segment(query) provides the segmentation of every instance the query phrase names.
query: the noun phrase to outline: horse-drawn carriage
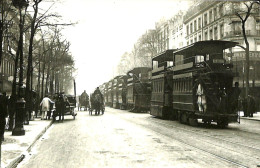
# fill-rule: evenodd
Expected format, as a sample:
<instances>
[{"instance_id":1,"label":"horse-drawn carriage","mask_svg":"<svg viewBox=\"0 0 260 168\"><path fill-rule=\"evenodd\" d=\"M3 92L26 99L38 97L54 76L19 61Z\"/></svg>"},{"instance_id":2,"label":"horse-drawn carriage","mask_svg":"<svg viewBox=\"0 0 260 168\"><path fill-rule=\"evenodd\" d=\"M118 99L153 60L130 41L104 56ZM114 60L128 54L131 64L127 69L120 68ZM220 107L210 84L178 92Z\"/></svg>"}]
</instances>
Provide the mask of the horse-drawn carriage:
<instances>
[{"instance_id":1,"label":"horse-drawn carriage","mask_svg":"<svg viewBox=\"0 0 260 168\"><path fill-rule=\"evenodd\" d=\"M61 93L58 93L55 97L55 106L53 112L53 120L55 121L57 116L59 116L59 120L64 120L64 115L72 115L74 120L76 116L77 115L74 110L76 106L76 97L73 95L65 95Z\"/></svg>"},{"instance_id":2,"label":"horse-drawn carriage","mask_svg":"<svg viewBox=\"0 0 260 168\"><path fill-rule=\"evenodd\" d=\"M100 115L100 111L103 116L105 109L103 94L102 96L101 92L94 92L94 93L90 95L90 104L89 113L91 116L94 110L95 114L96 115Z\"/></svg>"},{"instance_id":3,"label":"horse-drawn carriage","mask_svg":"<svg viewBox=\"0 0 260 168\"><path fill-rule=\"evenodd\" d=\"M79 103L78 108L79 106L79 111L81 111L82 107L84 111L88 110L86 109L89 108L89 98L88 94L84 91L79 97Z\"/></svg>"}]
</instances>

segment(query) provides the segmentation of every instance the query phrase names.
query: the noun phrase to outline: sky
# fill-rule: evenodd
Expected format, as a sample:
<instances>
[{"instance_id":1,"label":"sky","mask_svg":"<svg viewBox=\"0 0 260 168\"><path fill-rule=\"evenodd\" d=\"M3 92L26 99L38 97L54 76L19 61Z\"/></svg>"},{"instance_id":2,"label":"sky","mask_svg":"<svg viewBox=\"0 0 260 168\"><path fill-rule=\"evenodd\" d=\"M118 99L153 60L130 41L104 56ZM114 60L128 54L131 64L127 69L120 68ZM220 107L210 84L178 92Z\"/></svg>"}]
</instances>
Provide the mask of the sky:
<instances>
[{"instance_id":1,"label":"sky","mask_svg":"<svg viewBox=\"0 0 260 168\"><path fill-rule=\"evenodd\" d=\"M75 80L77 89L77 94L81 94L85 90L89 93L93 92L95 88L116 76L116 67L120 60L121 55L126 52L130 52L140 36L146 32L146 30L153 29L155 28L155 23L159 21L162 17L168 18L178 12L178 10L187 8L189 1L169 0L62 0L62 3L55 3L51 10L59 13L62 17L64 22L77 22L77 24L73 26L65 27L63 31L64 36L71 44L70 51L75 61L75 66L77 69Z\"/></svg>"}]
</instances>

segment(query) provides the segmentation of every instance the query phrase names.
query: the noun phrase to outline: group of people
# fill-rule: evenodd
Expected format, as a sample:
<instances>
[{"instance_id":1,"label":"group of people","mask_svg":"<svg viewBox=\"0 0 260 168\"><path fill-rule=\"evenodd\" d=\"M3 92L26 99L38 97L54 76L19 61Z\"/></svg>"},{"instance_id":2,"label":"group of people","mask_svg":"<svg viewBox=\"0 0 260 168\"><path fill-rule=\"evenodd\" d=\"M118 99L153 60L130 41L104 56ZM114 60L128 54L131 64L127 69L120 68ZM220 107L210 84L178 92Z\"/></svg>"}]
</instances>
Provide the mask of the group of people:
<instances>
[{"instance_id":1,"label":"group of people","mask_svg":"<svg viewBox=\"0 0 260 168\"><path fill-rule=\"evenodd\" d=\"M69 103L65 96L61 93L57 93L55 97L54 96L55 101L53 101L46 95L43 99L40 104L42 113L41 118L41 120L45 120L50 119L51 115L51 113L53 118L55 121L57 114L59 117L59 121L63 121L64 119L64 115L66 107L66 104ZM55 103L55 108L57 110L52 113L53 107Z\"/></svg>"},{"instance_id":2,"label":"group of people","mask_svg":"<svg viewBox=\"0 0 260 168\"><path fill-rule=\"evenodd\" d=\"M239 83L237 82L235 82L235 87L233 89L231 97L232 98L231 103L232 110L236 110L238 111L242 110L244 113L244 117L253 117L253 113L255 113L257 109L256 108L255 97L249 94L248 96L242 99L240 97L241 89L239 87Z\"/></svg>"},{"instance_id":3,"label":"group of people","mask_svg":"<svg viewBox=\"0 0 260 168\"><path fill-rule=\"evenodd\" d=\"M38 111L38 109L41 113L41 120L45 120L50 119L54 104L55 104L56 110L56 115L58 114L59 118L59 120L63 120L64 119L64 115L66 104L66 100L63 94L58 94L54 97L54 101L46 95L45 96L42 100L41 102L37 102L34 96L33 98L32 96L31 109L34 112L32 116L33 116L37 117ZM14 127L14 122L16 107L16 101L14 97L13 96L9 97L4 93L0 93L0 141L1 143L4 139L4 133L7 128L11 132ZM26 123L26 119L27 115L25 115L24 119L24 123ZM30 116L29 120L33 119ZM57 117L56 116L52 116L55 117Z\"/></svg>"}]
</instances>

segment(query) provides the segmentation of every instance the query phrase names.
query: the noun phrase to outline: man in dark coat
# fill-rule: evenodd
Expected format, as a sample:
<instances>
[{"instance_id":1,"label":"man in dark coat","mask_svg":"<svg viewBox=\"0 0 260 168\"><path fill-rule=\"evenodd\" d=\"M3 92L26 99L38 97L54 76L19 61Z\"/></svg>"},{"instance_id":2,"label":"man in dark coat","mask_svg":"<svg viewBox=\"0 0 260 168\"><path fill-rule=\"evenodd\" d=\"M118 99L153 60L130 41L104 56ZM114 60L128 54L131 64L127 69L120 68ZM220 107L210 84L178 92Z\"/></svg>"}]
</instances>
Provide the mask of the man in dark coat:
<instances>
[{"instance_id":1,"label":"man in dark coat","mask_svg":"<svg viewBox=\"0 0 260 168\"><path fill-rule=\"evenodd\" d=\"M247 108L249 117L253 117L253 113L257 112L256 111L256 107L255 109L256 106L254 97L250 95L248 95L248 101L247 99L248 107Z\"/></svg>"},{"instance_id":2,"label":"man in dark coat","mask_svg":"<svg viewBox=\"0 0 260 168\"><path fill-rule=\"evenodd\" d=\"M6 122L5 118L6 118L8 113L7 112L7 101L6 96L1 93L0 94L0 141L2 142L4 139L4 134Z\"/></svg>"},{"instance_id":3,"label":"man in dark coat","mask_svg":"<svg viewBox=\"0 0 260 168\"><path fill-rule=\"evenodd\" d=\"M65 106L65 102L64 97L62 94L59 94L55 103L56 111L56 112L59 116L59 121L61 121L61 123L64 119Z\"/></svg>"},{"instance_id":4,"label":"man in dark coat","mask_svg":"<svg viewBox=\"0 0 260 168\"><path fill-rule=\"evenodd\" d=\"M239 96L241 92L240 88L239 87L239 83L237 82L235 82L235 86L232 90L231 97L231 104L232 112L235 112L233 111L238 110L238 104Z\"/></svg>"},{"instance_id":5,"label":"man in dark coat","mask_svg":"<svg viewBox=\"0 0 260 168\"><path fill-rule=\"evenodd\" d=\"M9 120L9 124L8 131L12 131L14 126L14 116L16 108L16 97L13 95L11 95L9 100L8 103Z\"/></svg>"}]
</instances>

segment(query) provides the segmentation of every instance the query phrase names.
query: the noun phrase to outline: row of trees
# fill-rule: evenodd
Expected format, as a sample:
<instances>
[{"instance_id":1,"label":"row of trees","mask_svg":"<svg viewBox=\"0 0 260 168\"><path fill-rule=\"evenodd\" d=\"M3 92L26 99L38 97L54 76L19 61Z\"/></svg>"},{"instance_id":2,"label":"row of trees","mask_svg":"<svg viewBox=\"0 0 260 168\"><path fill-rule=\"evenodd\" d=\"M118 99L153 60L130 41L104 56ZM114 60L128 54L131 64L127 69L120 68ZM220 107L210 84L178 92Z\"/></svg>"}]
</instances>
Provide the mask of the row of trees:
<instances>
[{"instance_id":1,"label":"row of trees","mask_svg":"<svg viewBox=\"0 0 260 168\"><path fill-rule=\"evenodd\" d=\"M73 25L73 23L62 23L62 18L59 14L49 12L54 3L58 2L57 0L51 4L50 8L44 10L39 7L41 3L48 2L43 0L12 0L14 1L6 0L0 0L1 9L0 30L0 43L4 45L0 45L0 66L2 66L1 61L4 59L8 60L13 65L13 77L11 98L12 97L16 98L18 93L17 86L18 77L23 84L26 83L25 90L26 109L29 114L32 110L32 90L36 91L37 99L37 103L46 94L54 95L57 92L66 91L70 89L73 85L74 60L69 50L70 44L64 37L62 34L63 27ZM21 3L24 3L23 8L20 7ZM13 6L19 5L18 9Z\"/></svg>"},{"instance_id":2,"label":"row of trees","mask_svg":"<svg viewBox=\"0 0 260 168\"><path fill-rule=\"evenodd\" d=\"M157 28L153 30L148 30L145 34L141 36L133 47L132 51L130 52L125 52L121 57L121 59L117 67L117 70L120 76L121 75L128 73L127 72L135 67L151 67L151 60L158 52L158 45L162 45L162 43L159 39L158 32L159 34L159 29Z\"/></svg>"}]
</instances>

